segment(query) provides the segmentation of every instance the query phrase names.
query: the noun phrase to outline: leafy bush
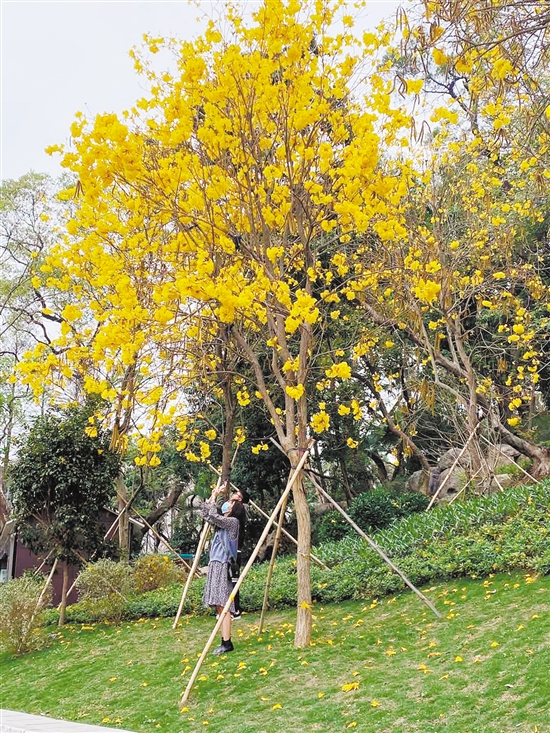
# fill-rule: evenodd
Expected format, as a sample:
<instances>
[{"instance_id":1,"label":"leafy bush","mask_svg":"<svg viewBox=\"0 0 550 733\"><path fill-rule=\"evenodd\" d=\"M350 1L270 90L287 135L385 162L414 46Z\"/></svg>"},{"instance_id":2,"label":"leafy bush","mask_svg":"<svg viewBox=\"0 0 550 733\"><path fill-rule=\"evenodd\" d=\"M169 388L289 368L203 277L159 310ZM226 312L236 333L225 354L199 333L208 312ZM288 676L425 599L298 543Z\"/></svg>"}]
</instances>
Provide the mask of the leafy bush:
<instances>
[{"instance_id":1,"label":"leafy bush","mask_svg":"<svg viewBox=\"0 0 550 733\"><path fill-rule=\"evenodd\" d=\"M426 496L417 492L408 492L392 491L382 488L360 494L360 495L352 500L349 510L349 515L361 529L367 532L387 527L396 520L414 513L422 512L427 508L429 500ZM333 541L339 541L348 535L353 535L354 531L342 515L336 510L324 515L318 524L317 537L320 544Z\"/></svg>"},{"instance_id":2,"label":"leafy bush","mask_svg":"<svg viewBox=\"0 0 550 733\"><path fill-rule=\"evenodd\" d=\"M384 489L376 489L360 495L353 500L350 506L349 515L363 531L381 529L387 527L396 520L416 512L424 511L428 505L429 501L426 496L415 492L398 493L388 491Z\"/></svg>"},{"instance_id":3,"label":"leafy bush","mask_svg":"<svg viewBox=\"0 0 550 733\"><path fill-rule=\"evenodd\" d=\"M525 474L521 469L528 472L533 462L527 458L522 458L517 462L500 465L497 465L496 474L505 474L521 480L525 480Z\"/></svg>"},{"instance_id":4,"label":"leafy bush","mask_svg":"<svg viewBox=\"0 0 550 733\"><path fill-rule=\"evenodd\" d=\"M98 618L112 620L118 623L122 618L127 598L131 594L133 585L133 568L126 563L103 559L89 565L79 573L76 583L83 604L99 616Z\"/></svg>"},{"instance_id":5,"label":"leafy bush","mask_svg":"<svg viewBox=\"0 0 550 733\"><path fill-rule=\"evenodd\" d=\"M134 564L134 571L133 575L134 583L134 589L139 593L150 591L182 581L184 577L183 571L175 565L172 559L165 555L152 554L139 557Z\"/></svg>"},{"instance_id":6,"label":"leafy bush","mask_svg":"<svg viewBox=\"0 0 550 733\"><path fill-rule=\"evenodd\" d=\"M44 587L45 579L41 574L26 574L20 578L8 581L0 586L0 645L7 651L18 655L39 647L43 641L43 636L39 633L45 622L44 610L51 602L52 594L51 585L47 588L38 606L41 593Z\"/></svg>"},{"instance_id":7,"label":"leafy bush","mask_svg":"<svg viewBox=\"0 0 550 733\"><path fill-rule=\"evenodd\" d=\"M352 531L350 524L345 519L338 511L334 510L323 515L318 524L317 529L317 537L320 544L327 542L340 540Z\"/></svg>"}]
</instances>

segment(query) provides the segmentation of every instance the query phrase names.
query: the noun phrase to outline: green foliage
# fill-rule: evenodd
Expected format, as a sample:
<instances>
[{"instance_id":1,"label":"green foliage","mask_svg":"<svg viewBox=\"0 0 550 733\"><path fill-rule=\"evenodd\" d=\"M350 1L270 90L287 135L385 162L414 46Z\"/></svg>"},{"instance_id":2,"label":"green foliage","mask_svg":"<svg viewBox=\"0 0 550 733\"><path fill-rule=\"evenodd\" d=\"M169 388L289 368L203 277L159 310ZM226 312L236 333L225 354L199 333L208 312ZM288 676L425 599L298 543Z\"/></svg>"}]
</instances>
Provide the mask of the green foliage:
<instances>
[{"instance_id":1,"label":"green foliage","mask_svg":"<svg viewBox=\"0 0 550 733\"><path fill-rule=\"evenodd\" d=\"M124 613L125 605L133 587L133 569L129 564L103 559L89 565L79 573L76 584L81 598L81 605L98 618L112 620L119 623Z\"/></svg>"},{"instance_id":2,"label":"green foliage","mask_svg":"<svg viewBox=\"0 0 550 733\"><path fill-rule=\"evenodd\" d=\"M85 432L95 405L90 404L84 408L70 409L59 415L50 415L38 418L20 449L17 461L10 469L8 478L14 513L23 543L36 553L55 549L58 557L70 559L72 550L94 549L100 553L107 550L102 541L104 530L98 519L113 490L113 482L119 471L119 457L109 450L109 438L104 432L90 438Z\"/></svg>"},{"instance_id":3,"label":"green foliage","mask_svg":"<svg viewBox=\"0 0 550 733\"><path fill-rule=\"evenodd\" d=\"M497 466L496 474L506 474L523 481L525 477L524 473L521 469L528 472L532 463L529 459L523 458L516 463L510 463Z\"/></svg>"},{"instance_id":4,"label":"green foliage","mask_svg":"<svg viewBox=\"0 0 550 733\"><path fill-rule=\"evenodd\" d=\"M171 558L165 555L152 554L139 557L134 564L133 581L136 592L141 593L170 585L183 580L184 576L183 570L177 567Z\"/></svg>"},{"instance_id":5,"label":"green foliage","mask_svg":"<svg viewBox=\"0 0 550 733\"><path fill-rule=\"evenodd\" d=\"M40 574L26 574L19 578L0 585L0 646L10 653L21 654L39 647L43 642L43 636L40 632L45 622L44 610L51 602L52 595L51 586L47 588L38 606L39 599L46 579Z\"/></svg>"},{"instance_id":6,"label":"green foliage","mask_svg":"<svg viewBox=\"0 0 550 733\"><path fill-rule=\"evenodd\" d=\"M349 514L361 529L365 530L372 529L376 530L388 527L393 521L417 512L424 511L428 505L429 501L426 496L415 492L400 493L388 491L384 489L377 489L364 493L355 498L351 504Z\"/></svg>"},{"instance_id":7,"label":"green foliage","mask_svg":"<svg viewBox=\"0 0 550 733\"><path fill-rule=\"evenodd\" d=\"M197 547L200 535L200 519L195 512L186 507L181 509L174 523L171 540L172 546L183 553L193 554Z\"/></svg>"},{"instance_id":8,"label":"green foliage","mask_svg":"<svg viewBox=\"0 0 550 733\"><path fill-rule=\"evenodd\" d=\"M550 503L550 481L538 487L522 487L515 490L437 508L429 513L414 514L394 522L389 528L376 532L372 538L394 561L413 583L420 585L458 577L477 577L519 569L550 573L550 531L547 520ZM329 571L312 564L311 570L313 599L322 604L394 593L404 588L402 581L358 535L349 535L337 542L327 542L316 549L316 553L329 567ZM128 598L123 610L125 617L175 616L181 596L182 586L178 584ZM269 603L271 609L291 606L296 603L296 558L289 556L277 560L270 588ZM268 568L267 562L252 567L241 589L242 607L249 612L260 611L262 604ZM68 608L67 616L69 620L87 623L103 618L98 607L78 603ZM204 579L192 581L183 613L208 613L201 602Z\"/></svg>"},{"instance_id":9,"label":"green foliage","mask_svg":"<svg viewBox=\"0 0 550 733\"><path fill-rule=\"evenodd\" d=\"M317 533L318 543L322 543L340 540L348 534L352 528L349 524L339 512L335 510L327 513L322 516L317 526Z\"/></svg>"},{"instance_id":10,"label":"green foliage","mask_svg":"<svg viewBox=\"0 0 550 733\"><path fill-rule=\"evenodd\" d=\"M379 488L359 495L352 501L349 511L350 516L360 528L367 532L387 527L396 520L425 510L429 502L428 498L424 495L416 492L400 492ZM338 511L331 511L321 519L317 530L319 543L338 541L354 531Z\"/></svg>"}]
</instances>

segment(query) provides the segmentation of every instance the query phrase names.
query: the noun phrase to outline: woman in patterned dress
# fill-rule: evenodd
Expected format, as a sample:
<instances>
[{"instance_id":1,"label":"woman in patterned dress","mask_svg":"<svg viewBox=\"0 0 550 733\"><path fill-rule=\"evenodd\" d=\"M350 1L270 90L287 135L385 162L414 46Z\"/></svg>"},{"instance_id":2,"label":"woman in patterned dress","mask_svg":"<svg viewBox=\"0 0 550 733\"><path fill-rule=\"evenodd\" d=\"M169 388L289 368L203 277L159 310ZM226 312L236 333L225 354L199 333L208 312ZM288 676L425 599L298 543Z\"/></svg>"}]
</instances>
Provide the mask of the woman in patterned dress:
<instances>
[{"instance_id":1,"label":"woman in patterned dress","mask_svg":"<svg viewBox=\"0 0 550 733\"><path fill-rule=\"evenodd\" d=\"M216 504L216 499L227 490L224 485L213 491L210 497L200 508L204 518L207 522L215 527L215 532L210 547L210 559L208 567L208 573L203 596L203 604L207 607L215 608L220 615L233 589L233 584L230 577L230 563L236 561L239 541L239 534L243 531L245 519L245 511L242 501L242 494L238 491L232 494L227 502L223 506L221 515ZM234 649L231 639L231 613L235 613L234 601L232 602L228 613L224 616L222 624L222 642L217 648L213 650L213 654L220 654L230 652Z\"/></svg>"}]
</instances>

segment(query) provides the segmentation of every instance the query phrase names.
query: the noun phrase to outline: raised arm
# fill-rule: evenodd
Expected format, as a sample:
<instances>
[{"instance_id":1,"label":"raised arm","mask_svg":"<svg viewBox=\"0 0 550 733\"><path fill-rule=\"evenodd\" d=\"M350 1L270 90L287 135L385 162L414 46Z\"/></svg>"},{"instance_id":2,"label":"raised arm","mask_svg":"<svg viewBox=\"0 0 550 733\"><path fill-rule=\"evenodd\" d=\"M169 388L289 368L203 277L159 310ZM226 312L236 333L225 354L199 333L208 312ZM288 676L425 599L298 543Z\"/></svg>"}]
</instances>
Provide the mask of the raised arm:
<instances>
[{"instance_id":1,"label":"raised arm","mask_svg":"<svg viewBox=\"0 0 550 733\"><path fill-rule=\"evenodd\" d=\"M232 536L236 528L238 534L238 530L239 520L233 517L228 517L218 514L217 505L206 502L201 504L199 508L205 520L206 521L216 527L228 530Z\"/></svg>"}]
</instances>

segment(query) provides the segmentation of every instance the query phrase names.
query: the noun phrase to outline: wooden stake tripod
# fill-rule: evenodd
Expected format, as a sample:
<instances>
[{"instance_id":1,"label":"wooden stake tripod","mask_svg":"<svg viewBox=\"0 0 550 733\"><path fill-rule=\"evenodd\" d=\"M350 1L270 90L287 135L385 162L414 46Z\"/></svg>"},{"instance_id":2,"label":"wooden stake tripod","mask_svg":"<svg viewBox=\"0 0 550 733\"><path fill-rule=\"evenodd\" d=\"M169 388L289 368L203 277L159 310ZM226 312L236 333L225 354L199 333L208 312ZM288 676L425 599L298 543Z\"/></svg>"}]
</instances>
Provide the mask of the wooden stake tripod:
<instances>
[{"instance_id":1,"label":"wooden stake tripod","mask_svg":"<svg viewBox=\"0 0 550 733\"><path fill-rule=\"evenodd\" d=\"M413 584L372 539L365 534L351 518L340 506L316 481L308 471L308 477L318 491L339 511L355 530L382 558L401 578L406 585L427 605L438 618L442 618L442 614L438 611L428 598L418 589Z\"/></svg>"},{"instance_id":2,"label":"wooden stake tripod","mask_svg":"<svg viewBox=\"0 0 550 733\"><path fill-rule=\"evenodd\" d=\"M259 552L260 548L265 540L269 531L288 496L306 461L309 454L309 447L303 454L297 467L289 479L286 487L268 521L256 546L235 585L233 591L230 595L218 619L212 632L189 680L186 688L178 706L182 707L187 701L195 681L210 648L234 599L236 594L243 582Z\"/></svg>"},{"instance_id":3,"label":"wooden stake tripod","mask_svg":"<svg viewBox=\"0 0 550 733\"><path fill-rule=\"evenodd\" d=\"M442 618L442 614L438 611L428 598L418 589L413 584L405 575L370 537L364 533L345 511L340 506L320 485L310 471L306 466L306 472L309 480L315 486L316 490L332 504L353 528L386 563L400 576L403 581L430 609L438 618ZM260 624L260 634L263 629L263 621L268 600L269 588L275 560L276 545L271 560L267 578ZM272 442L284 453L280 445L272 438Z\"/></svg>"}]
</instances>

